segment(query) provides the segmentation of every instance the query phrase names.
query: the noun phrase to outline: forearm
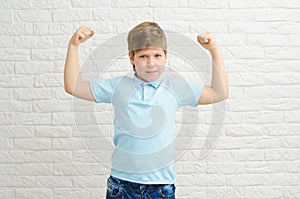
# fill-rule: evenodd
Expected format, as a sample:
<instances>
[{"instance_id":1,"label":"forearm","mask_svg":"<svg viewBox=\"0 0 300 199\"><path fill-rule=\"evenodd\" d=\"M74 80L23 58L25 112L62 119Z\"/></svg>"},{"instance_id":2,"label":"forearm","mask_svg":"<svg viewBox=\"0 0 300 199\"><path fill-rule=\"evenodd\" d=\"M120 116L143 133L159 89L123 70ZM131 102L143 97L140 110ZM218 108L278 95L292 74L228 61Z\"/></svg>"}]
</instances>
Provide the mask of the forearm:
<instances>
[{"instance_id":1,"label":"forearm","mask_svg":"<svg viewBox=\"0 0 300 199\"><path fill-rule=\"evenodd\" d=\"M77 83L81 81L81 76L79 63L78 56L78 46L74 45L73 45L69 43L66 59L64 71L64 87L66 92L70 93L74 92L75 87Z\"/></svg>"},{"instance_id":2,"label":"forearm","mask_svg":"<svg viewBox=\"0 0 300 199\"><path fill-rule=\"evenodd\" d=\"M214 48L215 49L210 50L210 52L212 59L212 76L211 87L214 93L214 97L218 98L215 100L218 101L228 98L229 93L228 84L228 79L227 75L220 51L218 47Z\"/></svg>"}]
</instances>

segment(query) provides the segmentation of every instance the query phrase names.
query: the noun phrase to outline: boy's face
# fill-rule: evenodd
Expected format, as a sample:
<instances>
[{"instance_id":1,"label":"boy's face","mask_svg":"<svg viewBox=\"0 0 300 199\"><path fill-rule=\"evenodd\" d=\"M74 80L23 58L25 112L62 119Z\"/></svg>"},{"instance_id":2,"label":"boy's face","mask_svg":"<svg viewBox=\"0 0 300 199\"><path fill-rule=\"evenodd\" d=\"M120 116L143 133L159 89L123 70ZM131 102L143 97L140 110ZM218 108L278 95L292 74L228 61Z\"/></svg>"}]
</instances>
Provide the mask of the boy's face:
<instances>
[{"instance_id":1,"label":"boy's face","mask_svg":"<svg viewBox=\"0 0 300 199\"><path fill-rule=\"evenodd\" d=\"M165 53L163 49L162 48L152 47L151 47L135 51L134 56L131 55L133 54L129 52L130 61L132 65L135 65L136 74L138 78L144 81L149 82L154 81L161 75L164 70L167 58Z\"/></svg>"}]
</instances>

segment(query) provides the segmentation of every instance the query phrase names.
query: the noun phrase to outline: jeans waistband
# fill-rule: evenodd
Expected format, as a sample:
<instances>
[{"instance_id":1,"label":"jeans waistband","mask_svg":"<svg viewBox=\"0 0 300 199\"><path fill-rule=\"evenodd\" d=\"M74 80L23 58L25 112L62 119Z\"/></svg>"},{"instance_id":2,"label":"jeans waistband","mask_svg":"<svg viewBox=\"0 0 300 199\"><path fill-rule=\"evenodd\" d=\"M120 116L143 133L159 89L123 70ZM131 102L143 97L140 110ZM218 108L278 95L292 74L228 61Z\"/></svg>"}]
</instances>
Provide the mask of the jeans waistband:
<instances>
[{"instance_id":1,"label":"jeans waistband","mask_svg":"<svg viewBox=\"0 0 300 199\"><path fill-rule=\"evenodd\" d=\"M154 189L167 185L165 184L147 184L132 182L124 180L114 177L110 175L110 178L116 182L116 183L121 185L122 184L127 185L133 188L134 189L139 189L137 190L146 189L150 189L154 190Z\"/></svg>"}]
</instances>

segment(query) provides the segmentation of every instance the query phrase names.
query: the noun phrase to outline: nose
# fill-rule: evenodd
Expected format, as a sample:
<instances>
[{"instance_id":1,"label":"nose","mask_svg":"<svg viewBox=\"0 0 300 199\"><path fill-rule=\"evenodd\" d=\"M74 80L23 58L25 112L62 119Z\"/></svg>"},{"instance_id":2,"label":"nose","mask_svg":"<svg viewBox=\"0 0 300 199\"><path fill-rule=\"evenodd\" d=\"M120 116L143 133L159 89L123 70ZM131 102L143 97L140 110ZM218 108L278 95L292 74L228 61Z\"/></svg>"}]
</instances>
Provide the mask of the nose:
<instances>
[{"instance_id":1,"label":"nose","mask_svg":"<svg viewBox=\"0 0 300 199\"><path fill-rule=\"evenodd\" d=\"M150 66L154 66L154 57L152 57L150 56L148 60L148 65Z\"/></svg>"}]
</instances>

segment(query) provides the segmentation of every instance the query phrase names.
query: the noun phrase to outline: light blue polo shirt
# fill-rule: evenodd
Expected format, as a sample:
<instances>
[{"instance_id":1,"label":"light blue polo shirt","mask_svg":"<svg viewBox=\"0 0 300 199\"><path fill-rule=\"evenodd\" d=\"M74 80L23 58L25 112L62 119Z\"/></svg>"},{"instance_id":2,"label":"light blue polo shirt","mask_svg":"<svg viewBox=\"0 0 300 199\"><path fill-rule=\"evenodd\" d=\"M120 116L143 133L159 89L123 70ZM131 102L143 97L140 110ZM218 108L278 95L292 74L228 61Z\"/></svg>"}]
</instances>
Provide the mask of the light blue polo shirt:
<instances>
[{"instance_id":1,"label":"light blue polo shirt","mask_svg":"<svg viewBox=\"0 0 300 199\"><path fill-rule=\"evenodd\" d=\"M122 76L114 78L97 81L90 81L90 89L97 103L112 103L114 107L114 141L115 149L112 158L112 162L111 175L121 179L133 182L148 184L174 184L176 179L176 172L173 159L174 155L174 148L175 132L176 128L175 123L176 112L178 108L185 105L196 106L204 85L202 83L196 84L187 83L185 80L177 75L168 74L164 74L154 82L145 82L136 77Z\"/></svg>"}]
</instances>

